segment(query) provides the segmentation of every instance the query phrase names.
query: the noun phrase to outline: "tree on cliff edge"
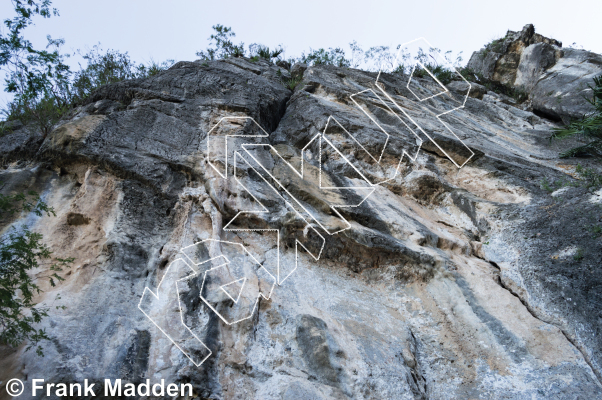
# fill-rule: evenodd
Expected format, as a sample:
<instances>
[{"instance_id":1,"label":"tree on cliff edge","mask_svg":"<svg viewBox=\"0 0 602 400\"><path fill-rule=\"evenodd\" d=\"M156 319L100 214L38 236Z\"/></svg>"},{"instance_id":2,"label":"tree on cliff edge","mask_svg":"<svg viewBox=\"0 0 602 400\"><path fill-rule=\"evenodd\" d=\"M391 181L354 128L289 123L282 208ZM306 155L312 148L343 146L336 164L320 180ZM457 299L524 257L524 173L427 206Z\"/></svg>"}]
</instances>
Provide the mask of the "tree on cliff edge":
<instances>
[{"instance_id":1,"label":"tree on cliff edge","mask_svg":"<svg viewBox=\"0 0 602 400\"><path fill-rule=\"evenodd\" d=\"M3 21L7 32L0 34L0 67L6 75L5 82L5 91L14 94L14 100L8 105L9 109L4 112L13 116L19 116L23 119L35 121L45 136L69 107L65 93L68 89L69 68L64 62L64 57L59 52L59 48L63 43L63 39L52 39L50 35L47 36L47 45L45 49L35 49L32 43L23 36L23 30L32 24L32 17L39 16L46 18L58 15L58 10L51 8L50 0L37 1L33 0L12 0L16 15L12 19L8 18Z\"/></svg>"},{"instance_id":2,"label":"tree on cliff edge","mask_svg":"<svg viewBox=\"0 0 602 400\"><path fill-rule=\"evenodd\" d=\"M46 121L48 129L54 124L55 117L59 116L62 105L59 95L60 82L64 80L68 68L64 65L58 51L36 50L29 41L23 37L22 30L31 24L32 16L39 15L45 18L58 14L56 10L50 10L50 0L39 2L31 0L13 0L16 17L3 21L9 32L0 36L0 68L7 73L6 91L15 94L15 99L11 104L14 112L24 114L35 120ZM36 329L35 325L48 315L48 308L36 307L33 298L42 290L28 273L46 263L50 263L49 269L51 274L48 278L52 286L63 279L56 273L73 261L73 259L52 259L50 249L42 243L42 234L30 231L26 226L13 227L0 238L0 344L16 347L27 341L30 348L36 346L38 354L42 354L42 350L38 343L48 337L43 329ZM46 205L35 192L30 191L26 194L20 193L10 195L0 194L0 220L6 221L11 216L25 212L32 212L38 216L47 215L54 215L54 210ZM62 42L53 40L48 36L49 46L58 46Z\"/></svg>"}]
</instances>

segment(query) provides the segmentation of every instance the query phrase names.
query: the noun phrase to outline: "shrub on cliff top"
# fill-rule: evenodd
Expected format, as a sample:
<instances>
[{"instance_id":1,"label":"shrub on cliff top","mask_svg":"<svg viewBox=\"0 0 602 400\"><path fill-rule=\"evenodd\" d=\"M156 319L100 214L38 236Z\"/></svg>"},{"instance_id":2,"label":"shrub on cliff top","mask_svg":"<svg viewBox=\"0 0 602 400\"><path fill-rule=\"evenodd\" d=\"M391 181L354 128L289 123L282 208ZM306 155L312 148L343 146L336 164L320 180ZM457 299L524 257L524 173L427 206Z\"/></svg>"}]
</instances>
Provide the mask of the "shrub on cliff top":
<instances>
[{"instance_id":1,"label":"shrub on cliff top","mask_svg":"<svg viewBox=\"0 0 602 400\"><path fill-rule=\"evenodd\" d=\"M0 33L0 69L6 74L5 91L14 95L12 100L1 111L6 120L18 120L25 124L32 124L40 130L45 137L62 117L76 104L82 101L93 91L102 85L115 82L120 80L150 76L169 66L171 62L158 63L152 62L148 65L134 63L129 58L128 54L110 50L103 54L96 45L88 54L81 54L87 65L74 73L64 61L69 55L61 54L60 49L65 42L61 39L53 39L47 35L48 44L44 50L37 50L29 40L24 37L23 31L33 23L31 18L38 16L45 18L58 15L58 11L51 8L51 0L12 0L16 16L3 20L6 30Z\"/></svg>"}]
</instances>

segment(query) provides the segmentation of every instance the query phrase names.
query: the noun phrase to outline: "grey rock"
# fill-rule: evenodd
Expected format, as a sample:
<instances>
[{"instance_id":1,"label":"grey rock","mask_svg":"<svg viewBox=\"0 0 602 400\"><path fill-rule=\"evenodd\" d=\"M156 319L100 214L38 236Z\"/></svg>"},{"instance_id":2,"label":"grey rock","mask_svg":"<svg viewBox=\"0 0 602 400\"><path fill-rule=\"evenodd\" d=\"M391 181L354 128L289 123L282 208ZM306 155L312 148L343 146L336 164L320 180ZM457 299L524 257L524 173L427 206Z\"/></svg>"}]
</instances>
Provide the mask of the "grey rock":
<instances>
[{"instance_id":1,"label":"grey rock","mask_svg":"<svg viewBox=\"0 0 602 400\"><path fill-rule=\"evenodd\" d=\"M44 139L41 133L27 127L23 127L7 134L3 136L0 142L0 148L2 160L5 165L12 162L30 159L34 157Z\"/></svg>"},{"instance_id":2,"label":"grey rock","mask_svg":"<svg viewBox=\"0 0 602 400\"><path fill-rule=\"evenodd\" d=\"M328 327L324 321L311 315L301 315L299 323L296 332L296 340L303 358L316 379L320 380L327 384L338 386L341 380L341 375L345 373L341 368L334 365L334 352L331 351L331 343L333 340L328 333Z\"/></svg>"},{"instance_id":3,"label":"grey rock","mask_svg":"<svg viewBox=\"0 0 602 400\"><path fill-rule=\"evenodd\" d=\"M501 55L500 53L493 51L486 51L482 49L478 51L473 53L467 64L467 68L480 74L486 79L492 79L496 64Z\"/></svg>"},{"instance_id":4,"label":"grey rock","mask_svg":"<svg viewBox=\"0 0 602 400\"><path fill-rule=\"evenodd\" d=\"M288 386L282 398L284 400L296 400L300 399L315 400L321 400L324 398L318 394L310 387L302 386L299 382L295 382Z\"/></svg>"},{"instance_id":5,"label":"grey rock","mask_svg":"<svg viewBox=\"0 0 602 400\"><path fill-rule=\"evenodd\" d=\"M8 129L6 130L14 131L19 129L23 127L23 123L19 120L13 120L11 121L6 121L0 122L0 126L1 125L3 129Z\"/></svg>"},{"instance_id":6,"label":"grey rock","mask_svg":"<svg viewBox=\"0 0 602 400\"><path fill-rule=\"evenodd\" d=\"M516 101L510 97L500 93L490 92L487 93L482 96L482 100L488 102L492 102L495 104L500 103L504 103L510 105L516 106Z\"/></svg>"},{"instance_id":7,"label":"grey rock","mask_svg":"<svg viewBox=\"0 0 602 400\"><path fill-rule=\"evenodd\" d=\"M297 79L304 76L303 75L304 73L308 67L307 64L301 63L296 63L291 67L290 71L291 75L292 78Z\"/></svg>"},{"instance_id":8,"label":"grey rock","mask_svg":"<svg viewBox=\"0 0 602 400\"><path fill-rule=\"evenodd\" d=\"M445 86L450 90L457 92L465 95L468 91L469 98L470 97L478 99L482 99L484 95L488 93L487 89L483 86L477 83L472 82L468 83L464 81L452 81ZM470 86L470 91L468 90Z\"/></svg>"},{"instance_id":9,"label":"grey rock","mask_svg":"<svg viewBox=\"0 0 602 400\"><path fill-rule=\"evenodd\" d=\"M546 43L538 43L527 46L522 52L513 86L521 88L529 92L532 92L540 77L544 71L554 66L562 53L558 48Z\"/></svg>"},{"instance_id":10,"label":"grey rock","mask_svg":"<svg viewBox=\"0 0 602 400\"><path fill-rule=\"evenodd\" d=\"M391 97L426 133L415 162L398 156L417 147L386 107L373 110L393 143L378 165L359 148L356 141L340 129L331 131L334 145L369 179L383 179L400 164L400 172L357 207L340 209L351 228L327 237L319 262L303 251L295 260L296 239L315 247L317 238L303 234L303 226L276 192L248 168L237 171L249 194L231 180L223 180L207 163L207 132L224 116L251 116L271 135L267 140L291 164L298 165L302 150L317 133L324 131L331 115L371 152L377 153L388 138L348 96L374 87L375 73L329 66L293 66L291 73L302 74L305 86L291 93L276 72L283 67L242 59L180 63L150 78L103 86L47 137L17 132L1 137L3 194L35 189L56 212L56 216L17 215L3 223L3 229L19 223L41 233L56 257L76 257L66 281L54 288L44 286L38 303L50 306L49 317L40 324L50 336L43 359L23 348L0 348L0 380L43 377L49 382L158 379L192 384L198 397L217 399L256 398L264 399L597 398L601 396L600 288L602 284L597 241L585 227L599 215L598 195L580 186L570 175L575 165L559 164L559 143L549 144L550 129L555 125L533 113L513 106L491 92L466 99L465 106L436 119L436 112L461 96L461 85L452 84L449 92L419 103L407 88L407 82L399 75L383 74L380 80ZM223 230L224 225L253 202L249 193L268 208L271 213L242 216L241 227L277 230L282 236L280 257L282 268L297 268L268 301L262 299L252 319L228 326L200 299L200 279L190 281L189 289L156 310L178 327L182 319L213 353L197 368L136 307L145 288L156 288L181 248L211 237L244 243L265 267L274 271L277 249L270 232ZM287 176L286 187L329 228L342 223L328 205L341 196L357 199L358 172L330 151L304 160L308 172L303 179ZM273 153L264 149L255 153L273 176L282 176L287 165ZM551 195L540 187L543 179L573 182L577 187ZM339 192L321 191L316 170L323 163L323 180L347 188ZM556 44L526 31L524 47ZM192 256L207 259L220 249L216 246L197 246ZM474 155L461 170L446 157L466 157L466 144ZM545 46L532 47L530 59L545 60ZM520 79L531 83L534 70L520 69ZM426 82L416 81L425 94L434 94ZM580 247L583 259L573 258ZM562 64L562 57L547 72Z\"/></svg>"},{"instance_id":11,"label":"grey rock","mask_svg":"<svg viewBox=\"0 0 602 400\"><path fill-rule=\"evenodd\" d=\"M588 51L576 49L563 49L561 58L551 67L547 69L539 77L531 92L533 109L541 113L567 122L572 119L579 118L593 111L593 107L587 100L592 98L592 90L588 87L593 84L593 78L602 74L602 56Z\"/></svg>"},{"instance_id":12,"label":"grey rock","mask_svg":"<svg viewBox=\"0 0 602 400\"><path fill-rule=\"evenodd\" d=\"M286 69L288 72L291 68L291 64L289 61L281 60L277 60L275 64L280 67Z\"/></svg>"}]
</instances>

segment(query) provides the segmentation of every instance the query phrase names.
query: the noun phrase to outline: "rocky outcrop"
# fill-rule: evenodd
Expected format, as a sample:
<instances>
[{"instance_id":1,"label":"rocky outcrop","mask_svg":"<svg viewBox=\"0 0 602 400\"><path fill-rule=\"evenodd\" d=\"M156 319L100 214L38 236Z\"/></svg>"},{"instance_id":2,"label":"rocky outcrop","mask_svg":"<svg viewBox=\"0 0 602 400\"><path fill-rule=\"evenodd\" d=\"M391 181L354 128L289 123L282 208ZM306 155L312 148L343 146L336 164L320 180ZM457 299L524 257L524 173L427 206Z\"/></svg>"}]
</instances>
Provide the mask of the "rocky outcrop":
<instances>
[{"instance_id":1,"label":"rocky outcrop","mask_svg":"<svg viewBox=\"0 0 602 400\"><path fill-rule=\"evenodd\" d=\"M41 233L56 256L77 258L64 283L54 288L46 286L37 301L53 307L42 325L53 340L44 344L44 359L22 349L1 348L0 379L43 377L50 382L115 379L193 383L197 399L314 399L537 398L596 398L602 394L602 374L599 241L586 227L599 217L599 198L571 176L574 166L557 159L558 148L547 144L552 122L486 94L467 98L464 107L437 118L435 113L463 96L461 86L434 98L436 84L414 77L410 93L406 76L382 74L377 86L375 73L327 66L294 67L292 73L304 79L292 92L284 86L278 66L239 58L229 61L181 62L153 77L105 86L44 139L18 132L0 138L7 192L35 188L56 212L56 217L25 215L18 221ZM202 263L229 255L228 245L244 247L257 262L243 284L262 286L261 270L287 278L253 308L252 317L231 326L225 322L239 311L237 294L207 294L207 285L222 284L229 274L200 278L211 269ZM268 134L243 160L223 162L229 148L209 145L215 129L261 133L259 126ZM138 307L146 287L159 295L152 309L161 319L159 328ZM552 196L540 186L543 180L568 180L575 185ZM523 45L560 45L533 35ZM381 102L377 96L357 96L381 91L391 96ZM317 137L329 140L333 148L317 147ZM285 171L303 166L303 177ZM241 150L240 138L224 139ZM292 196L299 201L292 209L287 202ZM332 204L354 205L333 211ZM174 344L165 333L180 335ZM199 269L199 275L190 275L186 268ZM185 277L187 287L174 286ZM167 287L171 297L160 300Z\"/></svg>"},{"instance_id":2,"label":"rocky outcrop","mask_svg":"<svg viewBox=\"0 0 602 400\"><path fill-rule=\"evenodd\" d=\"M584 98L591 97L591 90L587 85L592 83L592 78L602 74L602 56L585 50L566 48L562 48L562 43L536 34L533 25L527 25L519 32L508 31L505 37L495 40L472 55L467 67L493 82L518 90L525 91L529 96L531 110L541 116L554 120L567 122L574 118L578 118L594 109Z\"/></svg>"}]
</instances>

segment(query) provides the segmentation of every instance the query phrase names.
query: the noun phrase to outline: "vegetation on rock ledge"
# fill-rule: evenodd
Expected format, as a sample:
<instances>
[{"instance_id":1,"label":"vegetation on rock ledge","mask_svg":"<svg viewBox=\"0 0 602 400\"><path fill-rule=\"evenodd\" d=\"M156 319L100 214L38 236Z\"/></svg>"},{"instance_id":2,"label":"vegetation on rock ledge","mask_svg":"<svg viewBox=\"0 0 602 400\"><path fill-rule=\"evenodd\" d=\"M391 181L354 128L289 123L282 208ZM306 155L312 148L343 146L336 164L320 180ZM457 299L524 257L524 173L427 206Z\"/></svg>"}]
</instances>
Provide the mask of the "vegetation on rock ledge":
<instances>
[{"instance_id":1,"label":"vegetation on rock ledge","mask_svg":"<svg viewBox=\"0 0 602 400\"><path fill-rule=\"evenodd\" d=\"M549 140L558 139L563 139L576 136L580 136L584 139L589 141L587 144L570 149L560 155L563 158L584 155L593 155L602 156L602 74L594 79L594 86L588 85L593 92L592 99L587 99L588 102L594 106L594 111L588 115L583 116L580 120L574 121L562 128L555 128Z\"/></svg>"}]
</instances>

